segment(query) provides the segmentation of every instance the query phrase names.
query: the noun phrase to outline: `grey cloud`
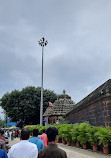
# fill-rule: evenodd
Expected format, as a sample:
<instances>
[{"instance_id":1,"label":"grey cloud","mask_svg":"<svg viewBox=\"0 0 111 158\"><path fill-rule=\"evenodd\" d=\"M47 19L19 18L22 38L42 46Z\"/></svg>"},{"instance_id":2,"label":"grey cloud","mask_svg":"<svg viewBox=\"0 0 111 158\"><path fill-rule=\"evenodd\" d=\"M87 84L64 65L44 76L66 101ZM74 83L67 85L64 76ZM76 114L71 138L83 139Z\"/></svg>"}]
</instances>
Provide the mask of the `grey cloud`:
<instances>
[{"instance_id":1,"label":"grey cloud","mask_svg":"<svg viewBox=\"0 0 111 158\"><path fill-rule=\"evenodd\" d=\"M1 18L0 27L0 76L1 80L0 85L1 86L0 95L1 97L6 91L10 91L14 89L21 89L28 85L40 86L41 80L41 48L38 44L38 40L42 37L45 36L48 41L49 42L44 51L44 88L49 88L53 90L58 93L62 93L62 90L65 88L67 93L71 95L74 101L78 102L92 91L108 79L109 79L111 75L110 70L111 65L110 61L111 55L110 56L111 44L111 30L110 32L111 24L110 20L111 18L111 0L83 0L85 1L79 0L69 0L71 1L63 0L59 1L59 0L54 1L50 0L42 1L37 0L32 1L28 0L19 1L15 0L11 0L10 2L3 0L5 1L0 1L0 20Z\"/></svg>"}]
</instances>

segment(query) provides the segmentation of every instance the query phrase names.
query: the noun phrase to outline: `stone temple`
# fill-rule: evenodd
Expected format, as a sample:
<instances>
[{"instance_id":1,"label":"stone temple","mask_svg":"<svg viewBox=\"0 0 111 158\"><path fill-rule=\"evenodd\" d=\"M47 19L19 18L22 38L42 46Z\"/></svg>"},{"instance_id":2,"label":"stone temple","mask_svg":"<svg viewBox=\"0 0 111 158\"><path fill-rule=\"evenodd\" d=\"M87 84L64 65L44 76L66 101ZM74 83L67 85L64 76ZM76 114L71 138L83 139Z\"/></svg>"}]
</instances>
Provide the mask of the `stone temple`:
<instances>
[{"instance_id":1,"label":"stone temple","mask_svg":"<svg viewBox=\"0 0 111 158\"><path fill-rule=\"evenodd\" d=\"M65 93L65 90L63 90L63 94L59 95L57 100L54 101L56 102L52 103L54 104L50 103L49 108L48 106L44 114L43 115L44 119L48 121L49 124L53 124L58 122L59 124L59 120L63 118L63 115L70 111L70 110L74 108L75 103L72 101L70 96Z\"/></svg>"}]
</instances>

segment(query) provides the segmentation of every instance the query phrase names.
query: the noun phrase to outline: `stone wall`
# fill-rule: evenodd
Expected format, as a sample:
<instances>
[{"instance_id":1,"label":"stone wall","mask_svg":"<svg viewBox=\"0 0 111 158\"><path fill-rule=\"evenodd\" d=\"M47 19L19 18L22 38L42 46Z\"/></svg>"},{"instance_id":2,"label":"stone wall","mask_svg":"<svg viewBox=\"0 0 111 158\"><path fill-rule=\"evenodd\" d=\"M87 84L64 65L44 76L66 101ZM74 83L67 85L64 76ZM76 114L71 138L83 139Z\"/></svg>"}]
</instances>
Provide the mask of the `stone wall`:
<instances>
[{"instance_id":1,"label":"stone wall","mask_svg":"<svg viewBox=\"0 0 111 158\"><path fill-rule=\"evenodd\" d=\"M96 126L111 126L111 80L108 80L107 82L98 88L93 92L77 104L75 106L71 111L67 113L64 117L72 123L80 123L85 121L89 121L90 124Z\"/></svg>"}]
</instances>

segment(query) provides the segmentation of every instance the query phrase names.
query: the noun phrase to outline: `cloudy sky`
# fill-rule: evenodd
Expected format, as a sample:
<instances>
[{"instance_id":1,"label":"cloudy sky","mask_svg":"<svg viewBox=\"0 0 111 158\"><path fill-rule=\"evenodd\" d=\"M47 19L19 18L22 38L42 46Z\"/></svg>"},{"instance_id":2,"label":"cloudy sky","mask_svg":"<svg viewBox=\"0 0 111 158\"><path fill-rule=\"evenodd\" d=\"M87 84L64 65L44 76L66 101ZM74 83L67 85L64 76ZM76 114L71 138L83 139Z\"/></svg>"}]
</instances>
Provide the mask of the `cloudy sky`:
<instances>
[{"instance_id":1,"label":"cloudy sky","mask_svg":"<svg viewBox=\"0 0 111 158\"><path fill-rule=\"evenodd\" d=\"M85 97L91 92L110 78L111 74L111 5L111 0L43 0L0 0L0 97L2 97L7 91L10 92L15 89L20 90L27 86L33 86L37 87L41 85L41 48L38 43L38 40L44 37L48 40L48 44L45 48L44 53L44 88L52 90L58 94L62 93L63 89L65 89L67 94L69 94L76 103Z\"/></svg>"}]
</instances>

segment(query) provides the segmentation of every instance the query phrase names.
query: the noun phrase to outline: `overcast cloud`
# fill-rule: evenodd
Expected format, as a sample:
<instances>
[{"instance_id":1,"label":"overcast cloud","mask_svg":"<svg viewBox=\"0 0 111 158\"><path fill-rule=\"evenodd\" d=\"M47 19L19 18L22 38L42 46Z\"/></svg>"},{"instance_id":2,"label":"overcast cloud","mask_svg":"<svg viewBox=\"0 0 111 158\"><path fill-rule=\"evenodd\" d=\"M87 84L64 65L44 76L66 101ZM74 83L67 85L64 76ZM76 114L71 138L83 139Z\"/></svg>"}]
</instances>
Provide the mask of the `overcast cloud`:
<instances>
[{"instance_id":1,"label":"overcast cloud","mask_svg":"<svg viewBox=\"0 0 111 158\"><path fill-rule=\"evenodd\" d=\"M111 0L39 0L0 0L0 80L0 98L8 91L10 92L16 89L20 90L28 85L37 87L41 85L41 48L38 44L38 40L43 37L44 37L48 40L48 44L45 48L44 55L44 88L54 90L57 94L61 94L64 88L67 94L69 94L76 103L85 97L91 92L110 78L111 74L111 5Z\"/></svg>"}]
</instances>

